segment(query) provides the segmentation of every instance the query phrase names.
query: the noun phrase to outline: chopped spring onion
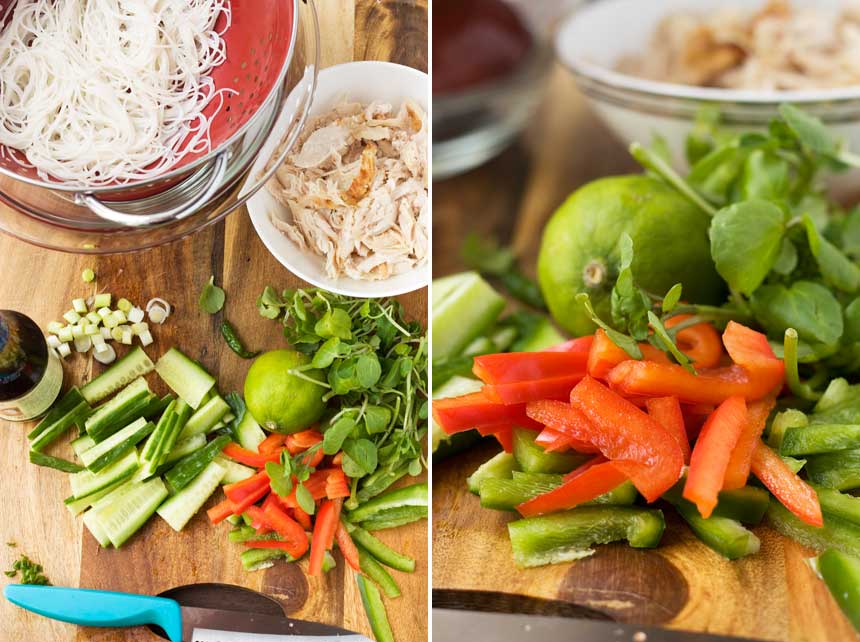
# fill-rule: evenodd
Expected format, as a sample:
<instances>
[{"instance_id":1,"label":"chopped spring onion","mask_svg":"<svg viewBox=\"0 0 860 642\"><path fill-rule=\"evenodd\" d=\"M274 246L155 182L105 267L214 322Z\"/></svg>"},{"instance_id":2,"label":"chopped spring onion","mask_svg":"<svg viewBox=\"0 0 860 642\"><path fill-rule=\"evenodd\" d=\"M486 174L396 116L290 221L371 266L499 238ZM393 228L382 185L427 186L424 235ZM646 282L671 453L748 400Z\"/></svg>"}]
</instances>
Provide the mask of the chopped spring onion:
<instances>
[{"instance_id":1,"label":"chopped spring onion","mask_svg":"<svg viewBox=\"0 0 860 642\"><path fill-rule=\"evenodd\" d=\"M72 304L74 311L81 315L86 314L88 310L87 305L85 300L81 298L72 300Z\"/></svg>"},{"instance_id":2,"label":"chopped spring onion","mask_svg":"<svg viewBox=\"0 0 860 642\"><path fill-rule=\"evenodd\" d=\"M84 334L91 337L95 335L101 336L100 334L100 330L98 325L87 322L83 324Z\"/></svg>"},{"instance_id":3,"label":"chopped spring onion","mask_svg":"<svg viewBox=\"0 0 860 642\"><path fill-rule=\"evenodd\" d=\"M132 345L133 334L131 330L128 326L120 326L124 329L122 329L120 342L126 345Z\"/></svg>"},{"instance_id":4,"label":"chopped spring onion","mask_svg":"<svg viewBox=\"0 0 860 642\"><path fill-rule=\"evenodd\" d=\"M81 277L84 283L91 283L95 278L95 273L91 268L87 268L83 270Z\"/></svg>"},{"instance_id":5,"label":"chopped spring onion","mask_svg":"<svg viewBox=\"0 0 860 642\"><path fill-rule=\"evenodd\" d=\"M125 313L121 310L114 310L112 313L112 317L121 325L126 323L127 319Z\"/></svg>"},{"instance_id":6,"label":"chopped spring onion","mask_svg":"<svg viewBox=\"0 0 860 642\"><path fill-rule=\"evenodd\" d=\"M111 331L109 328L105 327L101 327L100 329L101 335L104 340L108 340L112 339L111 335Z\"/></svg>"},{"instance_id":7,"label":"chopped spring onion","mask_svg":"<svg viewBox=\"0 0 860 642\"><path fill-rule=\"evenodd\" d=\"M139 340L140 338L141 345L145 347L153 343L153 339L151 333L147 330L139 335Z\"/></svg>"},{"instance_id":8,"label":"chopped spring onion","mask_svg":"<svg viewBox=\"0 0 860 642\"><path fill-rule=\"evenodd\" d=\"M74 339L72 326L64 326L58 333L58 337L62 342L66 343L70 342Z\"/></svg>"},{"instance_id":9,"label":"chopped spring onion","mask_svg":"<svg viewBox=\"0 0 860 642\"><path fill-rule=\"evenodd\" d=\"M65 326L61 323L56 321L48 322L47 328L48 332L54 335L58 335L62 330Z\"/></svg>"},{"instance_id":10,"label":"chopped spring onion","mask_svg":"<svg viewBox=\"0 0 860 642\"><path fill-rule=\"evenodd\" d=\"M118 342L120 342L122 338L122 334L123 330L120 326L116 326L111 328L110 334L112 339Z\"/></svg>"},{"instance_id":11,"label":"chopped spring onion","mask_svg":"<svg viewBox=\"0 0 860 642\"><path fill-rule=\"evenodd\" d=\"M148 324L144 322L140 322L138 323L134 323L130 326L134 335L138 336L145 332L149 330Z\"/></svg>"},{"instance_id":12,"label":"chopped spring onion","mask_svg":"<svg viewBox=\"0 0 860 642\"><path fill-rule=\"evenodd\" d=\"M61 343L59 347L57 347L57 351L61 358L67 358L71 353L71 349L68 343Z\"/></svg>"},{"instance_id":13,"label":"chopped spring onion","mask_svg":"<svg viewBox=\"0 0 860 642\"><path fill-rule=\"evenodd\" d=\"M83 353L89 351L92 347L92 342L89 336L83 336L82 337L76 338L74 342L76 352Z\"/></svg>"},{"instance_id":14,"label":"chopped spring onion","mask_svg":"<svg viewBox=\"0 0 860 642\"><path fill-rule=\"evenodd\" d=\"M97 346L94 351L94 357L98 362L106 365L112 363L116 358L116 353L114 349L111 345L104 343L104 344Z\"/></svg>"},{"instance_id":15,"label":"chopped spring onion","mask_svg":"<svg viewBox=\"0 0 860 642\"><path fill-rule=\"evenodd\" d=\"M160 298L157 297L150 300L147 304L145 308L150 320L155 323L162 324L171 313L171 307L169 303Z\"/></svg>"},{"instance_id":16,"label":"chopped spring onion","mask_svg":"<svg viewBox=\"0 0 860 642\"><path fill-rule=\"evenodd\" d=\"M46 339L47 344L52 348L58 348L62 343L57 336L53 335L49 335Z\"/></svg>"},{"instance_id":17,"label":"chopped spring onion","mask_svg":"<svg viewBox=\"0 0 860 642\"><path fill-rule=\"evenodd\" d=\"M97 314L103 319L105 319L111 316L112 312L109 307L101 307L97 309Z\"/></svg>"},{"instance_id":18,"label":"chopped spring onion","mask_svg":"<svg viewBox=\"0 0 860 642\"><path fill-rule=\"evenodd\" d=\"M128 299L124 298L120 298L117 304L117 308L124 313L128 313L132 309L133 305Z\"/></svg>"},{"instance_id":19,"label":"chopped spring onion","mask_svg":"<svg viewBox=\"0 0 860 642\"><path fill-rule=\"evenodd\" d=\"M120 323L112 314L104 318L103 322L105 327L112 329L120 325Z\"/></svg>"},{"instance_id":20,"label":"chopped spring onion","mask_svg":"<svg viewBox=\"0 0 860 642\"><path fill-rule=\"evenodd\" d=\"M142 309L135 306L130 309L127 313L128 320L133 324L137 324L143 321L145 313Z\"/></svg>"},{"instance_id":21,"label":"chopped spring onion","mask_svg":"<svg viewBox=\"0 0 860 642\"><path fill-rule=\"evenodd\" d=\"M109 293L101 293L95 295L93 302L93 308L107 308L111 305L112 295ZM101 314L101 310L99 313Z\"/></svg>"},{"instance_id":22,"label":"chopped spring onion","mask_svg":"<svg viewBox=\"0 0 860 642\"><path fill-rule=\"evenodd\" d=\"M71 327L72 338L76 339L80 338L84 336L84 330L82 325L75 325Z\"/></svg>"},{"instance_id":23,"label":"chopped spring onion","mask_svg":"<svg viewBox=\"0 0 860 642\"><path fill-rule=\"evenodd\" d=\"M102 317L95 312L89 312L86 316L87 320L94 324L99 325L102 321Z\"/></svg>"},{"instance_id":24,"label":"chopped spring onion","mask_svg":"<svg viewBox=\"0 0 860 642\"><path fill-rule=\"evenodd\" d=\"M105 339L100 332L90 337L94 347L105 345Z\"/></svg>"},{"instance_id":25,"label":"chopped spring onion","mask_svg":"<svg viewBox=\"0 0 860 642\"><path fill-rule=\"evenodd\" d=\"M63 314L63 318L70 324L75 324L79 322L81 318L79 314L73 309Z\"/></svg>"}]
</instances>

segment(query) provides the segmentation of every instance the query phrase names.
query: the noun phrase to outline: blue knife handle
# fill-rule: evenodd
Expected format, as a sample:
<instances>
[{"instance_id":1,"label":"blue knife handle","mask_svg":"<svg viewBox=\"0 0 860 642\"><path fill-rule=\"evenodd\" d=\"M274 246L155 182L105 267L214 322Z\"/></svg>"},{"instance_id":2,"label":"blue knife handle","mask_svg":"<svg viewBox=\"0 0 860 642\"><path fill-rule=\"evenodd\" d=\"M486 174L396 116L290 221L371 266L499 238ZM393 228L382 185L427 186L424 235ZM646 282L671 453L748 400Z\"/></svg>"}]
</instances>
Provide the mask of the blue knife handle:
<instances>
[{"instance_id":1,"label":"blue knife handle","mask_svg":"<svg viewBox=\"0 0 860 642\"><path fill-rule=\"evenodd\" d=\"M5 586L4 593L6 599L22 608L53 619L84 626L107 627L120 627L153 624L161 626L172 642L182 642L182 627L180 606L176 601L166 598L105 591L47 586L13 584Z\"/></svg>"}]
</instances>

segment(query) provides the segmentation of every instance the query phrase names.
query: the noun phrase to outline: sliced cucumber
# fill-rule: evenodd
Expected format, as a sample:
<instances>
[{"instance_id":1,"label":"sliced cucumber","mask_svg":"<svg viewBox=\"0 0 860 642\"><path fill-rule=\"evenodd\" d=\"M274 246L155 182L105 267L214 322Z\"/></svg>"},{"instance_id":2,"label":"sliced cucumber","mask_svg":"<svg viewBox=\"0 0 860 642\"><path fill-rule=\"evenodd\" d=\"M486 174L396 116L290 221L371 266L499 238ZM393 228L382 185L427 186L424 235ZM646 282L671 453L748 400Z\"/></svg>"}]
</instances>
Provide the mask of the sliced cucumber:
<instances>
[{"instance_id":1,"label":"sliced cucumber","mask_svg":"<svg viewBox=\"0 0 860 642\"><path fill-rule=\"evenodd\" d=\"M31 442L31 449L35 451L40 452L90 412L91 408L77 387L73 387L54 405L42 421L28 434L28 438Z\"/></svg>"},{"instance_id":2,"label":"sliced cucumber","mask_svg":"<svg viewBox=\"0 0 860 642\"><path fill-rule=\"evenodd\" d=\"M256 471L252 468L238 463L221 455L217 455L214 461L218 462L221 466L225 468L225 473L222 481L225 485L238 482L248 478L254 475Z\"/></svg>"},{"instance_id":3,"label":"sliced cucumber","mask_svg":"<svg viewBox=\"0 0 860 642\"><path fill-rule=\"evenodd\" d=\"M161 398L154 398L147 407L143 414L144 417L148 419L153 420L161 416L165 412L167 408L176 398L171 394L167 394Z\"/></svg>"},{"instance_id":4,"label":"sliced cucumber","mask_svg":"<svg viewBox=\"0 0 860 642\"><path fill-rule=\"evenodd\" d=\"M97 473L86 470L69 476L73 496L77 498L83 498L114 484L117 480L124 479L133 474L138 467L138 456L136 450L132 450L109 466Z\"/></svg>"},{"instance_id":5,"label":"sliced cucumber","mask_svg":"<svg viewBox=\"0 0 860 642\"><path fill-rule=\"evenodd\" d=\"M206 437L203 435L196 435L191 438L179 441L169 453L164 464L169 464L178 460L198 450L206 445Z\"/></svg>"},{"instance_id":6,"label":"sliced cucumber","mask_svg":"<svg viewBox=\"0 0 860 642\"><path fill-rule=\"evenodd\" d=\"M91 381L81 389L82 396L91 404L97 403L116 391L128 385L136 379L152 371L156 367L141 347L135 347L124 357L118 361L103 373Z\"/></svg>"},{"instance_id":7,"label":"sliced cucumber","mask_svg":"<svg viewBox=\"0 0 860 642\"><path fill-rule=\"evenodd\" d=\"M119 459L134 448L138 443L154 430L154 425L141 417L116 433L104 441L100 442L80 455L81 460L88 469L93 472L98 472Z\"/></svg>"},{"instance_id":8,"label":"sliced cucumber","mask_svg":"<svg viewBox=\"0 0 860 642\"><path fill-rule=\"evenodd\" d=\"M78 497L72 496L64 500L65 505L73 515L77 515L81 513L124 483L132 476L132 470L128 474L102 489L83 497Z\"/></svg>"},{"instance_id":9,"label":"sliced cucumber","mask_svg":"<svg viewBox=\"0 0 860 642\"><path fill-rule=\"evenodd\" d=\"M477 272L466 272L433 281L432 332L433 358L440 359L454 355L463 350L472 340L486 331L496 320L505 306L505 300Z\"/></svg>"},{"instance_id":10,"label":"sliced cucumber","mask_svg":"<svg viewBox=\"0 0 860 642\"><path fill-rule=\"evenodd\" d=\"M54 469L69 473L76 473L84 470L81 466L74 462L35 451L31 450L29 453L29 459L30 463L40 466Z\"/></svg>"},{"instance_id":11,"label":"sliced cucumber","mask_svg":"<svg viewBox=\"0 0 860 642\"><path fill-rule=\"evenodd\" d=\"M189 418L182 431L179 437L180 440L190 437L197 434L206 434L230 411L230 407L224 399L220 396L216 395L206 402Z\"/></svg>"},{"instance_id":12,"label":"sliced cucumber","mask_svg":"<svg viewBox=\"0 0 860 642\"><path fill-rule=\"evenodd\" d=\"M215 386L215 378L199 365L175 348L172 348L159 359L155 366L156 372L175 393L195 410L199 408L205 396Z\"/></svg>"},{"instance_id":13,"label":"sliced cucumber","mask_svg":"<svg viewBox=\"0 0 860 642\"><path fill-rule=\"evenodd\" d=\"M83 520L84 524L93 536L102 547L110 547L111 542L98 517L91 509L84 514Z\"/></svg>"},{"instance_id":14,"label":"sliced cucumber","mask_svg":"<svg viewBox=\"0 0 860 642\"><path fill-rule=\"evenodd\" d=\"M246 411L241 421L236 428L236 438L241 446L246 449L256 452L260 443L266 438L266 434L253 417L249 411Z\"/></svg>"},{"instance_id":15,"label":"sliced cucumber","mask_svg":"<svg viewBox=\"0 0 860 642\"><path fill-rule=\"evenodd\" d=\"M175 531L181 531L187 523L200 509L218 487L222 480L226 471L224 467L213 460L196 478L182 490L163 503L156 511Z\"/></svg>"},{"instance_id":16,"label":"sliced cucumber","mask_svg":"<svg viewBox=\"0 0 860 642\"><path fill-rule=\"evenodd\" d=\"M85 425L86 432L97 442L102 441L119 428L126 425L138 417L131 416L136 413L141 416L150 402L151 392L146 381L142 377L135 380L110 400L97 408L93 414L86 420Z\"/></svg>"},{"instance_id":17,"label":"sliced cucumber","mask_svg":"<svg viewBox=\"0 0 860 642\"><path fill-rule=\"evenodd\" d=\"M81 453L95 445L96 442L88 435L84 435L76 439L71 442L71 446L76 455L80 457Z\"/></svg>"},{"instance_id":18,"label":"sliced cucumber","mask_svg":"<svg viewBox=\"0 0 860 642\"><path fill-rule=\"evenodd\" d=\"M199 450L188 455L175 464L176 465L164 474L164 479L171 491L175 493L180 491L184 488L208 466L230 441L229 436L223 435L215 439Z\"/></svg>"},{"instance_id":19,"label":"sliced cucumber","mask_svg":"<svg viewBox=\"0 0 860 642\"><path fill-rule=\"evenodd\" d=\"M145 482L127 482L100 500L85 514L85 518L91 514L97 529L101 530L113 545L118 548L130 538L152 515L168 495L167 489L159 477Z\"/></svg>"}]
</instances>

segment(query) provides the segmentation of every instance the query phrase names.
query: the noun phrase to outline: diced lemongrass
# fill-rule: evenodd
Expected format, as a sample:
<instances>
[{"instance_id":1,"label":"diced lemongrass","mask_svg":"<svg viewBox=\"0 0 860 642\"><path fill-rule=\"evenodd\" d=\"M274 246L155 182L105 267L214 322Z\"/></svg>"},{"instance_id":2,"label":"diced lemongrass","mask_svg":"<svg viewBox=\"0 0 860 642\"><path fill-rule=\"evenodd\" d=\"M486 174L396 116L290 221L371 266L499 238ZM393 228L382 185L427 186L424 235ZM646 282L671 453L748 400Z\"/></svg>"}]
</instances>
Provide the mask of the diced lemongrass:
<instances>
[{"instance_id":1,"label":"diced lemongrass","mask_svg":"<svg viewBox=\"0 0 860 642\"><path fill-rule=\"evenodd\" d=\"M128 326L124 326L125 329L122 330L120 342L126 345L132 345L133 334L131 330Z\"/></svg>"},{"instance_id":2,"label":"diced lemongrass","mask_svg":"<svg viewBox=\"0 0 860 642\"><path fill-rule=\"evenodd\" d=\"M118 342L122 340L122 331L121 327L118 326L111 328L110 334L112 339Z\"/></svg>"},{"instance_id":3,"label":"diced lemongrass","mask_svg":"<svg viewBox=\"0 0 860 642\"><path fill-rule=\"evenodd\" d=\"M95 273L91 268L87 268L83 270L81 276L82 280L86 283L91 283L95 278Z\"/></svg>"},{"instance_id":4,"label":"diced lemongrass","mask_svg":"<svg viewBox=\"0 0 860 642\"><path fill-rule=\"evenodd\" d=\"M112 317L120 324L124 324L127 322L127 318L125 314L122 310L116 310L112 312Z\"/></svg>"},{"instance_id":5,"label":"diced lemongrass","mask_svg":"<svg viewBox=\"0 0 860 642\"><path fill-rule=\"evenodd\" d=\"M102 320L101 316L95 312L89 312L86 316L87 320L91 323L97 325L101 324Z\"/></svg>"},{"instance_id":6,"label":"diced lemongrass","mask_svg":"<svg viewBox=\"0 0 860 642\"><path fill-rule=\"evenodd\" d=\"M95 347L102 345L105 345L105 339L100 332L90 337L93 345Z\"/></svg>"},{"instance_id":7,"label":"diced lemongrass","mask_svg":"<svg viewBox=\"0 0 860 642\"><path fill-rule=\"evenodd\" d=\"M108 309L111 304L112 295L109 293L100 293L95 295L93 305L93 307L98 308L102 308L107 307Z\"/></svg>"},{"instance_id":8,"label":"diced lemongrass","mask_svg":"<svg viewBox=\"0 0 860 642\"><path fill-rule=\"evenodd\" d=\"M133 305L129 300L125 298L121 298L117 303L117 308L126 314L132 309Z\"/></svg>"},{"instance_id":9,"label":"diced lemongrass","mask_svg":"<svg viewBox=\"0 0 860 642\"><path fill-rule=\"evenodd\" d=\"M69 325L63 327L57 334L58 338L63 342L69 343L74 339L73 330L73 326Z\"/></svg>"},{"instance_id":10,"label":"diced lemongrass","mask_svg":"<svg viewBox=\"0 0 860 642\"><path fill-rule=\"evenodd\" d=\"M48 322L47 328L48 332L54 335L58 335L62 331L65 326L61 323L56 321Z\"/></svg>"},{"instance_id":11,"label":"diced lemongrass","mask_svg":"<svg viewBox=\"0 0 860 642\"><path fill-rule=\"evenodd\" d=\"M150 300L147 304L145 309L149 313L151 308L157 305L165 310L166 315L169 316L172 310L171 305L163 299L157 297Z\"/></svg>"},{"instance_id":12,"label":"diced lemongrass","mask_svg":"<svg viewBox=\"0 0 860 642\"><path fill-rule=\"evenodd\" d=\"M145 322L141 322L139 323L135 323L130 326L132 330L135 335L139 335L144 332L149 330L149 325Z\"/></svg>"},{"instance_id":13,"label":"diced lemongrass","mask_svg":"<svg viewBox=\"0 0 860 642\"><path fill-rule=\"evenodd\" d=\"M111 333L111 329L103 326L100 328L100 332L103 339L107 340L111 340L112 338Z\"/></svg>"},{"instance_id":14,"label":"diced lemongrass","mask_svg":"<svg viewBox=\"0 0 860 642\"><path fill-rule=\"evenodd\" d=\"M47 335L46 340L47 344L52 348L58 348L62 343L57 336L53 335Z\"/></svg>"},{"instance_id":15,"label":"diced lemongrass","mask_svg":"<svg viewBox=\"0 0 860 642\"><path fill-rule=\"evenodd\" d=\"M98 308L97 313L102 319L104 319L111 316L112 312L110 308L105 306L106 307L102 307Z\"/></svg>"},{"instance_id":16,"label":"diced lemongrass","mask_svg":"<svg viewBox=\"0 0 860 642\"><path fill-rule=\"evenodd\" d=\"M153 343L153 338L150 332L148 330L138 335L142 346L146 347L147 346Z\"/></svg>"},{"instance_id":17,"label":"diced lemongrass","mask_svg":"<svg viewBox=\"0 0 860 642\"><path fill-rule=\"evenodd\" d=\"M86 302L83 298L77 298L72 301L72 304L74 311L81 315L86 314L88 310Z\"/></svg>"},{"instance_id":18,"label":"diced lemongrass","mask_svg":"<svg viewBox=\"0 0 860 642\"><path fill-rule=\"evenodd\" d=\"M75 325L71 327L72 338L76 339L81 338L84 334L84 329L82 325Z\"/></svg>"},{"instance_id":19,"label":"diced lemongrass","mask_svg":"<svg viewBox=\"0 0 860 642\"><path fill-rule=\"evenodd\" d=\"M157 324L163 324L167 317L167 313L165 309L160 306L154 305L148 312L148 316L150 321Z\"/></svg>"},{"instance_id":20,"label":"diced lemongrass","mask_svg":"<svg viewBox=\"0 0 860 642\"><path fill-rule=\"evenodd\" d=\"M57 352L60 356L60 357L64 358L68 357L71 353L71 349L68 343L61 343L57 348Z\"/></svg>"},{"instance_id":21,"label":"diced lemongrass","mask_svg":"<svg viewBox=\"0 0 860 642\"><path fill-rule=\"evenodd\" d=\"M113 329L114 328L121 324L116 318L112 316L105 317L103 321L105 327Z\"/></svg>"},{"instance_id":22,"label":"diced lemongrass","mask_svg":"<svg viewBox=\"0 0 860 642\"><path fill-rule=\"evenodd\" d=\"M81 318L80 314L73 309L63 314L63 318L70 324L75 324L79 322Z\"/></svg>"},{"instance_id":23,"label":"diced lemongrass","mask_svg":"<svg viewBox=\"0 0 860 642\"><path fill-rule=\"evenodd\" d=\"M79 338L76 338L74 342L75 348L77 352L82 353L89 351L92 347L91 339L87 336L83 336Z\"/></svg>"},{"instance_id":24,"label":"diced lemongrass","mask_svg":"<svg viewBox=\"0 0 860 642\"><path fill-rule=\"evenodd\" d=\"M135 306L133 307L127 312L128 320L133 323L140 323L144 318L145 314L143 310Z\"/></svg>"},{"instance_id":25,"label":"diced lemongrass","mask_svg":"<svg viewBox=\"0 0 860 642\"><path fill-rule=\"evenodd\" d=\"M89 323L84 324L84 334L87 336L94 336L96 335L101 336L99 326L95 324Z\"/></svg>"},{"instance_id":26,"label":"diced lemongrass","mask_svg":"<svg viewBox=\"0 0 860 642\"><path fill-rule=\"evenodd\" d=\"M112 363L116 358L116 353L114 349L111 345L105 343L96 347L94 351L94 357L98 362L106 365Z\"/></svg>"}]
</instances>

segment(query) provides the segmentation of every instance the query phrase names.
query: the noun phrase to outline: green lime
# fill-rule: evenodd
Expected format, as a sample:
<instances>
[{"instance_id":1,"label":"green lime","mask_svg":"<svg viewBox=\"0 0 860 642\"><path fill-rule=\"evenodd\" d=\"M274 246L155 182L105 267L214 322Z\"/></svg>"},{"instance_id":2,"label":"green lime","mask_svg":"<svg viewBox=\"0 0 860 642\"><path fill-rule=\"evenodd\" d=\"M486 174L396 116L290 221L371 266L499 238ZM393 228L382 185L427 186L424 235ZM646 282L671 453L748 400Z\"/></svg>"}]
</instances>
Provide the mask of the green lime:
<instances>
[{"instance_id":1,"label":"green lime","mask_svg":"<svg viewBox=\"0 0 860 642\"><path fill-rule=\"evenodd\" d=\"M553 215L544 230L538 263L539 282L551 313L559 325L576 335L593 333L594 325L575 297L580 292L588 292L598 316L610 323L610 294L617 277L619 256L619 239L626 232L632 237L634 248L633 274L637 283L649 292L663 296L677 281L683 284L683 300L705 304L719 304L725 300L726 286L716 271L711 255L708 233L710 218L692 203L661 181L644 175L631 175L605 178L589 183L572 194Z\"/></svg>"},{"instance_id":2,"label":"green lime","mask_svg":"<svg viewBox=\"0 0 860 642\"><path fill-rule=\"evenodd\" d=\"M257 422L269 431L289 434L303 430L320 419L325 407L323 399L325 388L302 377L324 381L323 372L318 369L303 370L300 377L291 373L291 369L307 365L312 359L308 356L292 350L278 350L265 353L257 357L247 373L244 385L244 395L247 408Z\"/></svg>"}]
</instances>

